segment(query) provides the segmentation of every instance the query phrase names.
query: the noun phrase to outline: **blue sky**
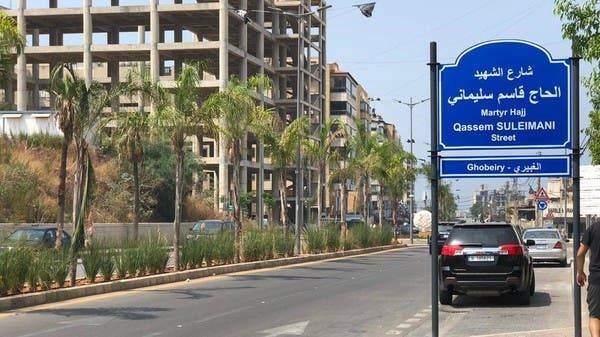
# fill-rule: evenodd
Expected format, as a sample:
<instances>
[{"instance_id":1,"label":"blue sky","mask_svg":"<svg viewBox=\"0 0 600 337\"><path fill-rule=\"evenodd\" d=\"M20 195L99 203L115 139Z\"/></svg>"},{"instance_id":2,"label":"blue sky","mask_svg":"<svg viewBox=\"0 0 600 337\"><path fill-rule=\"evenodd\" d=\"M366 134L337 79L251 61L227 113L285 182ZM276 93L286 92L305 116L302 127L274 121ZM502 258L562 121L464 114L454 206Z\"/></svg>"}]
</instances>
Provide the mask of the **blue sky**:
<instances>
[{"instance_id":1,"label":"blue sky","mask_svg":"<svg viewBox=\"0 0 600 337\"><path fill-rule=\"evenodd\" d=\"M554 2L550 0L425 0L416 1L396 0L378 0L372 18L365 18L351 5L370 0L331 0L327 3L334 6L328 10L328 62L336 62L345 70L351 72L369 93L371 97L379 97L382 101L374 102L373 107L389 122L395 124L402 138L409 138L410 125L408 107L395 103L392 99L408 101L410 97L417 101L429 97L429 72L426 64L429 58L429 41L436 41L438 45L438 60L443 63L451 63L465 49L480 42L493 39L525 39L541 45L550 51L554 58L566 58L570 56L570 43L561 38L561 22L553 13ZM413 132L415 141L414 152L418 158L427 158L429 146L429 103L423 103L414 108ZM504 183L505 179L462 179L451 183L460 197L462 210L469 208L471 193L482 184L492 188ZM583 88L581 109L582 127L587 126L590 107ZM424 179L419 179L416 188L416 198L420 201L428 188ZM81 6L82 0L59 0L59 7ZM42 7L47 4L47 0L28 0L28 7ZM146 4L146 0L121 0L121 5ZM0 6L16 6L17 0L0 0ZM521 187L526 190L531 180L520 179ZM106 5L110 0L93 0L94 5ZM586 66L582 65L582 75L586 74ZM583 163L589 163L589 158L584 157ZM172 2L160 0L161 4Z\"/></svg>"}]
</instances>

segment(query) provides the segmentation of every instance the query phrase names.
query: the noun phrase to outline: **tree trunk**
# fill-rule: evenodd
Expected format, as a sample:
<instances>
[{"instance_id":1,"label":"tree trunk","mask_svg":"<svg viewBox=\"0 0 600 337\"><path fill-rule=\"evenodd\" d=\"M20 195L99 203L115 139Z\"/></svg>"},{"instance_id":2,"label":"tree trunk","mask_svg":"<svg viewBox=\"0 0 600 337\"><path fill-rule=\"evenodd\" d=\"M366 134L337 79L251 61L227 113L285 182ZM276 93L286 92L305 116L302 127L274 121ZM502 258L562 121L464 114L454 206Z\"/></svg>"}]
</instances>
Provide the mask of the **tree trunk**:
<instances>
[{"instance_id":1,"label":"tree trunk","mask_svg":"<svg viewBox=\"0 0 600 337\"><path fill-rule=\"evenodd\" d=\"M362 178L364 179L362 189L363 193L363 215L365 223L366 224L368 224L369 220L369 213L368 215L369 204L370 200L368 200L368 187L369 179L367 175L366 175Z\"/></svg>"},{"instance_id":2,"label":"tree trunk","mask_svg":"<svg viewBox=\"0 0 600 337\"><path fill-rule=\"evenodd\" d=\"M382 228L383 222L383 189L380 183L380 190L378 196L378 224L379 228Z\"/></svg>"},{"instance_id":3,"label":"tree trunk","mask_svg":"<svg viewBox=\"0 0 600 337\"><path fill-rule=\"evenodd\" d=\"M239 150L234 147L233 152L233 159L232 163L233 165L232 180L230 185L233 205L233 213L235 228L235 263L241 262L240 256L241 256L242 245L241 240L242 229L241 220L241 211L239 201L239 193L240 179L239 175L240 167Z\"/></svg>"},{"instance_id":4,"label":"tree trunk","mask_svg":"<svg viewBox=\"0 0 600 337\"><path fill-rule=\"evenodd\" d=\"M346 210L347 205L346 204L346 184L345 180L343 180L341 185L340 196L340 215L342 226L342 248L345 248L345 243L347 236Z\"/></svg>"},{"instance_id":5,"label":"tree trunk","mask_svg":"<svg viewBox=\"0 0 600 337\"><path fill-rule=\"evenodd\" d=\"M79 242L78 230L77 225L80 214L82 202L82 185L84 165L84 144L76 144L76 166L74 182L73 205L73 213L72 224L73 222L72 240L70 250L70 282L71 286L75 286L76 281L77 261L76 253L77 253Z\"/></svg>"},{"instance_id":6,"label":"tree trunk","mask_svg":"<svg viewBox=\"0 0 600 337\"><path fill-rule=\"evenodd\" d=\"M57 232L57 236L55 246L57 249L61 249L62 245L62 240L64 228L65 209L66 191L66 178L67 170L66 165L67 163L68 151L70 140L69 141L66 136L63 139L61 149L61 156L59 176L58 197Z\"/></svg>"},{"instance_id":7,"label":"tree trunk","mask_svg":"<svg viewBox=\"0 0 600 337\"><path fill-rule=\"evenodd\" d=\"M283 169L280 169L280 175L278 184L279 186L280 202L281 212L280 216L283 227L284 225L284 230L287 234L288 227L287 220L286 194L285 173L285 169L281 168Z\"/></svg>"},{"instance_id":8,"label":"tree trunk","mask_svg":"<svg viewBox=\"0 0 600 337\"><path fill-rule=\"evenodd\" d=\"M133 173L134 194L133 217L133 230L132 237L133 235L133 240L137 240L139 235L139 229L140 207L140 193L139 170L139 164L135 149L135 146L132 142L131 148L131 152L130 154L132 159Z\"/></svg>"},{"instance_id":9,"label":"tree trunk","mask_svg":"<svg viewBox=\"0 0 600 337\"><path fill-rule=\"evenodd\" d=\"M175 183L176 187L175 196L175 203L174 222L173 226L174 230L173 239L174 254L174 258L175 270L179 270L179 266L180 256L179 252L180 240L181 209L182 198L183 194L183 169L185 154L183 146L178 146L176 150L176 162Z\"/></svg>"},{"instance_id":10,"label":"tree trunk","mask_svg":"<svg viewBox=\"0 0 600 337\"><path fill-rule=\"evenodd\" d=\"M397 198L393 198L392 203L393 201L392 210L392 219L393 225L394 227L397 223L397 207L398 203Z\"/></svg>"},{"instance_id":11,"label":"tree trunk","mask_svg":"<svg viewBox=\"0 0 600 337\"><path fill-rule=\"evenodd\" d=\"M325 170L322 164L319 168L317 183L317 228L321 228L322 226L321 222L322 204L322 181L323 173Z\"/></svg>"}]
</instances>

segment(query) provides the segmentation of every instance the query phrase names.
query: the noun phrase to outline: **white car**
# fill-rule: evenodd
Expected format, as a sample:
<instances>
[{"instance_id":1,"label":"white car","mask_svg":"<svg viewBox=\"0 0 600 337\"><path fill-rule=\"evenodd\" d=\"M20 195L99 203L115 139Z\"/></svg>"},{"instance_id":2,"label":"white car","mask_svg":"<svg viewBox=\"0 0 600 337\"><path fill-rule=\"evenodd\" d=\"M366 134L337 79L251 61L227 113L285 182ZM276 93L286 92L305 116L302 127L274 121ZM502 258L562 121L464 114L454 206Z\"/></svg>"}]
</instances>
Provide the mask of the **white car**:
<instances>
[{"instance_id":1,"label":"white car","mask_svg":"<svg viewBox=\"0 0 600 337\"><path fill-rule=\"evenodd\" d=\"M529 252L535 263L536 262L558 262L562 267L567 266L568 262L567 253L567 241L563 239L560 233L557 229L528 229L524 232L523 237L524 241L529 240L535 241L535 245L529 247Z\"/></svg>"}]
</instances>

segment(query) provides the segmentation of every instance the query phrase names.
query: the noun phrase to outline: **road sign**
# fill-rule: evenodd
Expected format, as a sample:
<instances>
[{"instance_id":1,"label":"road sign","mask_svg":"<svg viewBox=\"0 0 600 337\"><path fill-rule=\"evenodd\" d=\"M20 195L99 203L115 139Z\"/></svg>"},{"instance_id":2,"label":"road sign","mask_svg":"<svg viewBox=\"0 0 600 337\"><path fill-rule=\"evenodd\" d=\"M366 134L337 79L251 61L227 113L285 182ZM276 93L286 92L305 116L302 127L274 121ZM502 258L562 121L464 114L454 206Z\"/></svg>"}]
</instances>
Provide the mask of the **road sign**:
<instances>
[{"instance_id":1,"label":"road sign","mask_svg":"<svg viewBox=\"0 0 600 337\"><path fill-rule=\"evenodd\" d=\"M465 178L488 177L536 177L541 176L550 177L555 177L570 176L571 172L570 156L560 156L524 156L470 157L443 157L440 161L440 177L445 178Z\"/></svg>"},{"instance_id":2,"label":"road sign","mask_svg":"<svg viewBox=\"0 0 600 337\"><path fill-rule=\"evenodd\" d=\"M539 210L546 210L548 206L547 202L543 200L539 200L537 204Z\"/></svg>"},{"instance_id":3,"label":"road sign","mask_svg":"<svg viewBox=\"0 0 600 337\"><path fill-rule=\"evenodd\" d=\"M536 193L536 200L540 200L545 201L549 200L549 197L547 193L543 187Z\"/></svg>"},{"instance_id":4,"label":"road sign","mask_svg":"<svg viewBox=\"0 0 600 337\"><path fill-rule=\"evenodd\" d=\"M570 79L570 62L566 60L553 60L549 52L541 46L526 41L516 40L497 40L484 42L465 50L457 59L455 64L443 65L439 72L438 113L439 123L438 134L439 138L438 150L444 150L535 148L567 148L571 146Z\"/></svg>"}]
</instances>

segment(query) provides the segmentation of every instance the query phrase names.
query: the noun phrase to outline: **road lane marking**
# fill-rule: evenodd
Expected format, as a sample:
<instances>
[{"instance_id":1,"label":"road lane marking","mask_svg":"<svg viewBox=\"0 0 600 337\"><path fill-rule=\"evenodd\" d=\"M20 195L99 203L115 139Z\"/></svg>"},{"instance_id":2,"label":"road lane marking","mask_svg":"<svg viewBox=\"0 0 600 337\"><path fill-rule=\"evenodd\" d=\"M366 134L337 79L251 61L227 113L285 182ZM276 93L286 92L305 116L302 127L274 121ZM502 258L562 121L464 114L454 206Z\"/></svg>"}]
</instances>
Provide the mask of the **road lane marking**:
<instances>
[{"instance_id":1,"label":"road lane marking","mask_svg":"<svg viewBox=\"0 0 600 337\"><path fill-rule=\"evenodd\" d=\"M410 323L420 322L419 321L421 320L418 318L410 318L406 320L405 321L405 322Z\"/></svg>"},{"instance_id":2,"label":"road lane marking","mask_svg":"<svg viewBox=\"0 0 600 337\"><path fill-rule=\"evenodd\" d=\"M402 334L402 331L394 330L388 330L386 333L386 335L398 335Z\"/></svg>"},{"instance_id":3,"label":"road lane marking","mask_svg":"<svg viewBox=\"0 0 600 337\"><path fill-rule=\"evenodd\" d=\"M396 328L399 329L406 329L411 327L413 325L409 324L404 323L397 325Z\"/></svg>"},{"instance_id":4,"label":"road lane marking","mask_svg":"<svg viewBox=\"0 0 600 337\"><path fill-rule=\"evenodd\" d=\"M419 318L427 317L429 315L425 313L418 313L413 316Z\"/></svg>"}]
</instances>

